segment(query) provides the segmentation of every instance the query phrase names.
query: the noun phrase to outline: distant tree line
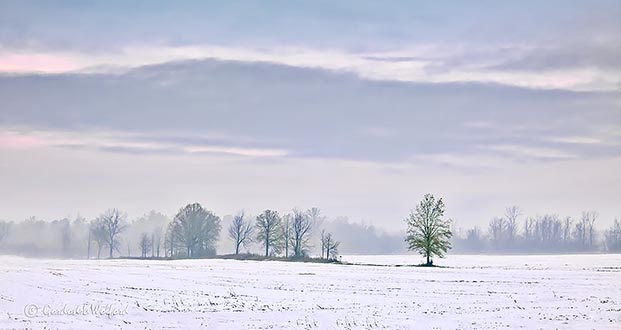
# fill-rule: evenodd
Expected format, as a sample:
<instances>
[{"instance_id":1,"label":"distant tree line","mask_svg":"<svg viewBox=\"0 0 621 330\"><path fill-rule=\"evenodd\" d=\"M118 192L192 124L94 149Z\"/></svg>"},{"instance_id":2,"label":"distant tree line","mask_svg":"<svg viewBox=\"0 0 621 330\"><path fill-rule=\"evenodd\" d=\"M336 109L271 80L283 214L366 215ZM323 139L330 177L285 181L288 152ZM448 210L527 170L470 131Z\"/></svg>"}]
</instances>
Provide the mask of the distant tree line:
<instances>
[{"instance_id":1,"label":"distant tree line","mask_svg":"<svg viewBox=\"0 0 621 330\"><path fill-rule=\"evenodd\" d=\"M221 218L211 211L204 209L198 202L181 208L171 219L160 213L153 211L140 218L130 222L125 213L115 208L107 210L91 221L79 216L74 220L66 219L46 221L30 218L17 223L0 221L0 253L10 253L20 255L80 258L126 257L131 256L137 257L194 258L214 256L219 243L222 224ZM231 253L238 254L254 245L262 249L262 254L269 257L280 256L291 258L306 258L315 246L314 241L321 246L321 258L334 259L338 258L340 242L322 226L324 220L318 208L312 208L306 211L296 209L282 216L276 211L267 209L254 218L242 212L235 216L229 224L226 238L232 242L234 247ZM323 229L319 238L317 229Z\"/></svg>"},{"instance_id":2,"label":"distant tree line","mask_svg":"<svg viewBox=\"0 0 621 330\"><path fill-rule=\"evenodd\" d=\"M598 218L598 213L594 211L584 211L579 218L561 217L556 215L524 216L517 206L507 207L503 216L493 218L485 229L475 226L467 229L453 228L454 236L452 242L455 251L465 253L483 253L487 252L498 253L540 253L583 252L621 252L621 225L619 219L615 219L612 226L602 232L598 232L595 225Z\"/></svg>"},{"instance_id":3,"label":"distant tree line","mask_svg":"<svg viewBox=\"0 0 621 330\"><path fill-rule=\"evenodd\" d=\"M401 254L422 244L415 239L417 232L385 233L370 225L351 221L343 216L328 220L317 207L303 211L295 209L282 214L274 210L265 210L255 217L241 211L237 215L220 217L198 204L190 204L180 209L172 218L154 210L130 221L124 212L117 209L106 210L90 221L80 216L48 221L32 217L18 222L0 221L0 253L30 256L78 258L137 257L196 258L212 256L218 252L226 254L239 254L256 253L273 257L299 258L311 255L332 259L341 254ZM486 227L459 228L451 224L453 253L567 253L590 252L621 252L621 224L619 219L603 231L596 228L599 218L596 212L584 212L579 218L561 217L554 215L524 216L518 207L509 207L502 216L492 218ZM407 219L420 223L416 211ZM403 236L412 236L410 240L404 242ZM220 234L224 227L225 235Z\"/></svg>"}]
</instances>

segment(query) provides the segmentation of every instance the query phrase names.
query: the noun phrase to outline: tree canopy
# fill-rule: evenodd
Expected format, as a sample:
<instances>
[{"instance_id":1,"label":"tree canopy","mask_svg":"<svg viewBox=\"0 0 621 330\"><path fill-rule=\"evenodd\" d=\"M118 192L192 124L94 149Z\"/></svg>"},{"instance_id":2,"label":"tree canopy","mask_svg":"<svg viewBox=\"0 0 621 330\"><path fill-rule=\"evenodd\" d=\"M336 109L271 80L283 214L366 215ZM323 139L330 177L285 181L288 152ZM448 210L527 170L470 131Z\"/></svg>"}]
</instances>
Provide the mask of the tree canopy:
<instances>
[{"instance_id":1,"label":"tree canopy","mask_svg":"<svg viewBox=\"0 0 621 330\"><path fill-rule=\"evenodd\" d=\"M437 199L431 194L426 194L423 199L410 214L406 221L408 227L405 241L407 242L409 250L418 252L425 256L427 265L432 265L432 260L433 256L444 257L447 250L451 248L450 241L452 234L450 228L451 220L443 220L445 208L442 198Z\"/></svg>"}]
</instances>

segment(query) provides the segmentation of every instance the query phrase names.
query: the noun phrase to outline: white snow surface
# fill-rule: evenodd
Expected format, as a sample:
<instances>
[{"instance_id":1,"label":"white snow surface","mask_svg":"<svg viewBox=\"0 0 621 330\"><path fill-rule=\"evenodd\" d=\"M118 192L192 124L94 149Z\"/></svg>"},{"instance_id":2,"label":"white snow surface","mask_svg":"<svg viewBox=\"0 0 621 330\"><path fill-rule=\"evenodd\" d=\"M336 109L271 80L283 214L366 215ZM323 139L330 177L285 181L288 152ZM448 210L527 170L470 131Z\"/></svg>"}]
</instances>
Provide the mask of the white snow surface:
<instances>
[{"instance_id":1,"label":"white snow surface","mask_svg":"<svg viewBox=\"0 0 621 330\"><path fill-rule=\"evenodd\" d=\"M47 260L0 256L0 329L518 329L621 329L621 255L505 256L481 256L469 255L436 259L437 268L322 264L267 261L201 260L156 261L150 260ZM400 256L344 256L343 260L357 263L395 265L420 263L421 259L418 255Z\"/></svg>"}]
</instances>

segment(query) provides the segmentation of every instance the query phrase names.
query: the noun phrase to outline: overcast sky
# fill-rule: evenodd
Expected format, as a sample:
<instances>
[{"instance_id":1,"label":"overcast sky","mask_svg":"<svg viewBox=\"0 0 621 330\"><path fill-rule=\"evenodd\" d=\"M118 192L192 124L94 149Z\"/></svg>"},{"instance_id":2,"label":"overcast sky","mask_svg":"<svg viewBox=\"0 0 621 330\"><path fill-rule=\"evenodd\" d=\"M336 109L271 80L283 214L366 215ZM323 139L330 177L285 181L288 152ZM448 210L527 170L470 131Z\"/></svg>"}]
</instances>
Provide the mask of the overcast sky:
<instances>
[{"instance_id":1,"label":"overcast sky","mask_svg":"<svg viewBox=\"0 0 621 330\"><path fill-rule=\"evenodd\" d=\"M403 219L427 191L446 198L447 214L462 225L483 225L515 203L528 215L550 213L578 217L582 210L599 210L601 227L621 214L621 1L506 1L452 2L374 1L168 2L148 1L58 2L1 1L0 10L0 219L20 220L30 216L51 219L79 213L91 219L110 206L121 208L134 218L154 208L170 215L184 204L197 201L221 215L275 209L320 207L328 217L345 216L393 231L403 229Z\"/></svg>"}]
</instances>

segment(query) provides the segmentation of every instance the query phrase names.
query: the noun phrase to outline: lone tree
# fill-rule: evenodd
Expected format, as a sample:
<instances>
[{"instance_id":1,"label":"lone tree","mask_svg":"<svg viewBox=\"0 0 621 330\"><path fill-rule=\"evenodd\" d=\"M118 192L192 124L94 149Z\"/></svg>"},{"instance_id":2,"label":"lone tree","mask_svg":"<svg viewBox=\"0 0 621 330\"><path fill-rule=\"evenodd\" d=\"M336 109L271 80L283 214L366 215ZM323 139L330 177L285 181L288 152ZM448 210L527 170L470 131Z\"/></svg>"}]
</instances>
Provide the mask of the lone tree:
<instances>
[{"instance_id":1,"label":"lone tree","mask_svg":"<svg viewBox=\"0 0 621 330\"><path fill-rule=\"evenodd\" d=\"M258 241L263 242L265 249L265 257L269 256L270 250L278 249L282 239L282 220L277 211L270 210L266 210L256 218L256 227L258 231L257 238Z\"/></svg>"},{"instance_id":2,"label":"lone tree","mask_svg":"<svg viewBox=\"0 0 621 330\"><path fill-rule=\"evenodd\" d=\"M417 205L416 210L411 212L408 218L405 220L407 224L407 236L405 240L408 244L408 249L423 254L426 258L426 265L430 267L433 263L432 258L434 255L442 258L447 250L451 248L450 241L452 234L450 228L451 220L443 220L445 206L441 198L437 199L431 194L426 194L421 202Z\"/></svg>"},{"instance_id":3,"label":"lone tree","mask_svg":"<svg viewBox=\"0 0 621 330\"><path fill-rule=\"evenodd\" d=\"M230 225L228 231L229 237L235 244L235 255L239 254L240 245L241 246L247 247L252 241L253 228L251 224L245 217L244 212L242 212L235 216L233 221Z\"/></svg>"}]
</instances>

